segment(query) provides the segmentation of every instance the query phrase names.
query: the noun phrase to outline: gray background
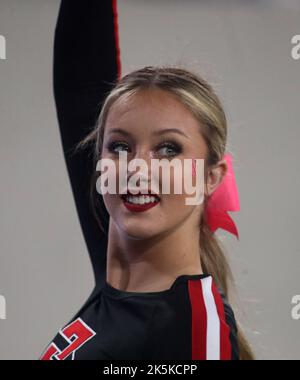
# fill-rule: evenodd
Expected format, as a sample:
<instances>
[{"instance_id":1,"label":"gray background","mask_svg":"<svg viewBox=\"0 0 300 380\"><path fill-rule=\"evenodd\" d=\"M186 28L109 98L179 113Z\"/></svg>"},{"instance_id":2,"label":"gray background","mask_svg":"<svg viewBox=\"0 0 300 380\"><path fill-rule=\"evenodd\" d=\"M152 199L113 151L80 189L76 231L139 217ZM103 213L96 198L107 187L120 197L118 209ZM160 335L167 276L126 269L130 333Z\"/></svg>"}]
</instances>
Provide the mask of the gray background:
<instances>
[{"instance_id":1,"label":"gray background","mask_svg":"<svg viewBox=\"0 0 300 380\"><path fill-rule=\"evenodd\" d=\"M228 151L232 151L242 210L233 215L240 233L240 242L225 232L217 232L227 249L235 274L239 298L237 311L259 359L300 359L300 320L291 319L292 296L300 293L299 202L299 136L300 62L291 58L291 36L300 33L300 7L298 1L156 1L118 0L122 74L148 64L181 64L200 73L213 84L223 100L229 123ZM73 201L61 147L52 91L52 61L54 29L59 5L59 0L0 0L0 33L6 37L8 59L0 61L0 174L1 178L0 217L0 294L5 296L7 304L7 320L0 320L0 359L34 359L38 357L62 325L68 321L83 303L93 287L92 271Z\"/></svg>"}]
</instances>

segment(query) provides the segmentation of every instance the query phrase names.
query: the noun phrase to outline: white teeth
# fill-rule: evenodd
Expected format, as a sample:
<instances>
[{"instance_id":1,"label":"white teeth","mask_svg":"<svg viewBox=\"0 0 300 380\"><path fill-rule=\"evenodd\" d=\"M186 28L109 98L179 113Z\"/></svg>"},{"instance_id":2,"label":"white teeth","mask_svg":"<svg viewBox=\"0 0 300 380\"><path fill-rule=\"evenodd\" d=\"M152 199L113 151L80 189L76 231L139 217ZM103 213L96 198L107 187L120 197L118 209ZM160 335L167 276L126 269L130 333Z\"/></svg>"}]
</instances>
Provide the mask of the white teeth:
<instances>
[{"instance_id":1,"label":"white teeth","mask_svg":"<svg viewBox=\"0 0 300 380\"><path fill-rule=\"evenodd\" d=\"M128 195L130 196L126 196L126 201L127 201L134 204L144 204L158 202L157 198L153 196L142 195L140 196Z\"/></svg>"}]
</instances>

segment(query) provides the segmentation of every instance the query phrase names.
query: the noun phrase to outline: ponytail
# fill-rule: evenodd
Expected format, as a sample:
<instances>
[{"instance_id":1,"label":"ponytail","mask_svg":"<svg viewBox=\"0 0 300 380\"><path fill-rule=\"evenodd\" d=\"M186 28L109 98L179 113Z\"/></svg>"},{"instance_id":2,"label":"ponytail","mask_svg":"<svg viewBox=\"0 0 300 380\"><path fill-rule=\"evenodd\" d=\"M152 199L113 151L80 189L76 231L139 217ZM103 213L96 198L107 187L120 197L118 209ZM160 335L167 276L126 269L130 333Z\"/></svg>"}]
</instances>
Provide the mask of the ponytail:
<instances>
[{"instance_id":1,"label":"ponytail","mask_svg":"<svg viewBox=\"0 0 300 380\"><path fill-rule=\"evenodd\" d=\"M234 283L232 272L229 264L224 252L221 247L217 237L212 232L209 228L205 216L205 211L202 214L202 219L200 224L201 254L201 265L204 273L207 273L211 274L216 284L222 291L227 299L229 299L229 291ZM241 328L240 324L236 321L237 327L237 338L239 350L239 360L254 360L254 354Z\"/></svg>"}]
</instances>

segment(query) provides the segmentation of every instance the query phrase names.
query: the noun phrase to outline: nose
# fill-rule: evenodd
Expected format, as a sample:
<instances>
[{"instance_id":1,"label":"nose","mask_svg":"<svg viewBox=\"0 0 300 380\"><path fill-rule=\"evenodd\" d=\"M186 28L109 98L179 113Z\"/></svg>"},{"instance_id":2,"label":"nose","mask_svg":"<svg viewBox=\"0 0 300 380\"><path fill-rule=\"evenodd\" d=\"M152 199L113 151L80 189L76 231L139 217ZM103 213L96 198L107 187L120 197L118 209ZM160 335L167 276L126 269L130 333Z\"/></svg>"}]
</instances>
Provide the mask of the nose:
<instances>
[{"instance_id":1,"label":"nose","mask_svg":"<svg viewBox=\"0 0 300 380\"><path fill-rule=\"evenodd\" d=\"M139 180L143 182L143 183L148 182L150 181L151 175L150 170L151 172L151 160L149 152L143 151L141 152L137 152L133 158L128 162L128 167L129 175L130 177L134 175L136 179L138 175Z\"/></svg>"},{"instance_id":2,"label":"nose","mask_svg":"<svg viewBox=\"0 0 300 380\"><path fill-rule=\"evenodd\" d=\"M153 156L152 152L144 150L145 151L138 151L135 155L128 163L128 176L129 184L133 189L138 186L139 190L151 190L155 193L159 193L159 189L158 187L156 178L154 177L151 183L151 160Z\"/></svg>"}]
</instances>

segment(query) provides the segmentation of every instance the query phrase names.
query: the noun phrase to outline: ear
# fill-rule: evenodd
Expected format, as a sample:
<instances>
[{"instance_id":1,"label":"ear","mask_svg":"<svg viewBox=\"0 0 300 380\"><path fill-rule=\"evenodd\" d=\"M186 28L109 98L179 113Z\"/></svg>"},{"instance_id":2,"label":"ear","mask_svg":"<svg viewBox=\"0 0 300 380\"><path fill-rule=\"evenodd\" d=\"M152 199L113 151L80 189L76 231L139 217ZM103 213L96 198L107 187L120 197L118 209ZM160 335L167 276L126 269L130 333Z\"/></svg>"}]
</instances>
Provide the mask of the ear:
<instances>
[{"instance_id":1,"label":"ear","mask_svg":"<svg viewBox=\"0 0 300 380\"><path fill-rule=\"evenodd\" d=\"M224 160L220 160L217 164L213 165L208 168L207 179L205 193L206 196L210 196L218 187L221 183L223 179L227 172L228 168L225 158Z\"/></svg>"}]
</instances>

